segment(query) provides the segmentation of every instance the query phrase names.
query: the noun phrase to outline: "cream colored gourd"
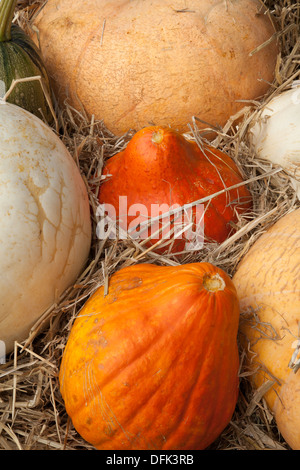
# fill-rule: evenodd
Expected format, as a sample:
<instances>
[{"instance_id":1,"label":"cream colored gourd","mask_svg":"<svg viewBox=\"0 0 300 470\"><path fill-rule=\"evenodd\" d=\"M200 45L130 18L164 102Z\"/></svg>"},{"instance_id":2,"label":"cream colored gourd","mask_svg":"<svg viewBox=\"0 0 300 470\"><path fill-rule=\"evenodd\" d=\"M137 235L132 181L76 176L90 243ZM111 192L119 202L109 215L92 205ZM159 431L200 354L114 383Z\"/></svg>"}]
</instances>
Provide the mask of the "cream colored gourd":
<instances>
[{"instance_id":1,"label":"cream colored gourd","mask_svg":"<svg viewBox=\"0 0 300 470\"><path fill-rule=\"evenodd\" d=\"M271 101L266 104L254 119L249 128L249 137L250 145L255 154L259 157L280 166L289 172L292 185L300 200L300 83L296 82L291 88L274 97Z\"/></svg>"},{"instance_id":2,"label":"cream colored gourd","mask_svg":"<svg viewBox=\"0 0 300 470\"><path fill-rule=\"evenodd\" d=\"M39 119L21 108L4 102L0 102L0 289L0 339L5 345L6 352L11 351L15 340L20 342L26 339L33 324L40 318L43 313L57 301L66 288L73 284L83 268L89 253L91 238L91 227L88 196L78 168L64 145L53 131Z\"/></svg>"},{"instance_id":3,"label":"cream colored gourd","mask_svg":"<svg viewBox=\"0 0 300 470\"><path fill-rule=\"evenodd\" d=\"M276 41L272 41L256 53L250 55L257 47L271 38L275 31L259 0L188 0L151 0L109 0L48 0L34 19L34 38L41 48L44 61L61 104L66 96L71 105L99 119L113 132L118 134L150 125L168 125L181 132L189 130L187 126L194 116L216 126L223 126L229 117L246 104L236 101L258 99L267 91L273 79L277 53ZM199 127L208 126L197 121Z\"/></svg>"},{"instance_id":4,"label":"cream colored gourd","mask_svg":"<svg viewBox=\"0 0 300 470\"><path fill-rule=\"evenodd\" d=\"M256 389L267 383L273 386L263 395L274 414L279 430L289 445L294 449L300 450L300 372L295 366L299 360L299 356L297 346L300 346L299 338L300 314L300 208L283 217L256 241L238 267L233 279L238 295L242 314L240 325L240 337L247 352L247 358L252 374L249 378Z\"/></svg>"}]
</instances>

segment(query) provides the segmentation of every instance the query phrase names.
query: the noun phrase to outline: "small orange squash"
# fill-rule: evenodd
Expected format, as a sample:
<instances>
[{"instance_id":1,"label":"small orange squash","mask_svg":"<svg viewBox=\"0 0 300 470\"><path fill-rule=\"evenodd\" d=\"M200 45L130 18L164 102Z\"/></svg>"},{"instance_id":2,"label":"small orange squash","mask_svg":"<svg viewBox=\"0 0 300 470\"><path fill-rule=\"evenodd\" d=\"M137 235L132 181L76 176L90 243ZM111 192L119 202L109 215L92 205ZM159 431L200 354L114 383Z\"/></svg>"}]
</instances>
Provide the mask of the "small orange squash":
<instances>
[{"instance_id":1,"label":"small orange squash","mask_svg":"<svg viewBox=\"0 0 300 470\"><path fill-rule=\"evenodd\" d=\"M135 238L141 239L151 235L151 242L156 243L158 239L164 238L164 244L170 249L170 239L173 240L172 252L180 251L191 238L187 232L180 232L192 219L195 223L195 234L202 223L205 239L221 243L234 231L232 223L237 222L237 214L249 210L252 201L250 193L243 183L243 179L234 161L226 154L215 148L204 144L201 150L196 142L187 139L179 133L169 128L161 126L151 126L141 130L134 135L125 149L108 160L103 173L107 178L100 187L99 202L108 209L113 207L115 213L111 218L117 218L122 229L129 229L138 223ZM170 225L166 223L166 218L160 220L160 228L166 227L162 233L157 232L157 222L153 223L146 233L141 228L143 223L149 219L154 220L160 209L165 214L176 205L180 207L214 194L220 191L224 192L206 202L201 208L195 206L185 220L186 211L181 213L182 217L177 219L170 217ZM235 189L226 189L237 184L243 184ZM123 208L122 198L126 197L126 208ZM169 235L172 225L177 231ZM127 218L123 218L126 212Z\"/></svg>"},{"instance_id":2,"label":"small orange squash","mask_svg":"<svg viewBox=\"0 0 300 470\"><path fill-rule=\"evenodd\" d=\"M261 386L268 387L264 396L268 405L273 412L279 429L284 438L293 449L300 450L300 373L299 369L300 324L300 208L284 216L256 241L240 264L233 278L237 291L241 307L240 337L247 352L247 360L251 373L249 377L255 389Z\"/></svg>"},{"instance_id":3,"label":"small orange squash","mask_svg":"<svg viewBox=\"0 0 300 470\"><path fill-rule=\"evenodd\" d=\"M98 449L106 450L187 449L203 449L210 445L220 434L229 422L233 413L238 395L238 375L239 361L237 345L237 335L239 316L238 300L232 281L224 271L207 263L194 263L174 267L143 264L122 269L111 276L107 296L101 286L87 301L74 323L64 352L59 375L60 387L67 411L80 435Z\"/></svg>"}]
</instances>

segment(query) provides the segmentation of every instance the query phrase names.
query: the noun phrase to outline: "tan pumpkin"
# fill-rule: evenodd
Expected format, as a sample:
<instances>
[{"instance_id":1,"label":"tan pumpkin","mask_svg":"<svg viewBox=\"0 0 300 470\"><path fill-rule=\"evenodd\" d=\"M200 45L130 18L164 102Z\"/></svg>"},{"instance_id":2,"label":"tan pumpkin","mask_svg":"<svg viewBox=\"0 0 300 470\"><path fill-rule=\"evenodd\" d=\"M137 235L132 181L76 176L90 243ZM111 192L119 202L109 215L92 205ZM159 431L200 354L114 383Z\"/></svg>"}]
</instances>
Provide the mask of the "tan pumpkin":
<instances>
[{"instance_id":1,"label":"tan pumpkin","mask_svg":"<svg viewBox=\"0 0 300 470\"><path fill-rule=\"evenodd\" d=\"M61 393L68 413L81 436L100 450L166 450L203 449L216 439L230 421L238 396L238 377L239 361L237 345L237 335L239 316L238 300L232 281L224 271L208 263L194 263L180 266L161 266L142 264L122 269L111 276L107 296L101 286L87 301L74 323L65 349L59 375Z\"/></svg>"},{"instance_id":2,"label":"tan pumpkin","mask_svg":"<svg viewBox=\"0 0 300 470\"><path fill-rule=\"evenodd\" d=\"M104 120L105 125L116 134L126 133L130 127L136 130L149 125L168 125L180 131L188 131L187 124L195 116L213 125L223 126L229 117L245 105L237 100L256 100L267 91L273 79L278 49L274 40L251 56L256 48L271 38L275 30L260 0L233 0L229 1L211 0L171 0L135 0L131 1L117 0L48 0L34 20L33 27L38 30L38 37L33 33L36 42L40 44L45 64L61 102L67 96L71 105L79 110L83 107L88 114Z\"/></svg>"},{"instance_id":3,"label":"tan pumpkin","mask_svg":"<svg viewBox=\"0 0 300 470\"><path fill-rule=\"evenodd\" d=\"M278 427L287 442L292 448L300 450L300 373L295 365L299 359L297 348L300 344L299 338L300 314L300 208L283 217L258 239L241 262L233 279L239 297L242 314L242 319L240 325L240 336L245 348L251 372L250 379L255 388L259 388L264 383L267 389L269 384L273 386L263 395L274 414Z\"/></svg>"}]
</instances>

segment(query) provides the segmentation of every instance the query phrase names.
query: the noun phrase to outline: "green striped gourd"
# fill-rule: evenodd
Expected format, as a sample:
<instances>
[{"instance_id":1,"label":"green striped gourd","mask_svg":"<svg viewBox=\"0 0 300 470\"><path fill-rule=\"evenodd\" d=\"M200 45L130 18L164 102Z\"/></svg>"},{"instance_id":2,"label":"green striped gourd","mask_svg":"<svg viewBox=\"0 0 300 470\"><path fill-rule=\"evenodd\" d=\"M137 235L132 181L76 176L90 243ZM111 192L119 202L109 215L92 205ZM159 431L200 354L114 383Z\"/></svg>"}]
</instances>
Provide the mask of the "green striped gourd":
<instances>
[{"instance_id":1,"label":"green striped gourd","mask_svg":"<svg viewBox=\"0 0 300 470\"><path fill-rule=\"evenodd\" d=\"M0 3L0 97L3 97L5 93L10 87L13 80L40 76L49 95L50 93L49 79L38 48L26 33L17 25L12 22L17 0L2 0ZM27 110L50 124L53 119L48 103L39 80L29 80L31 81L17 83L7 98L7 101L17 105Z\"/></svg>"}]
</instances>

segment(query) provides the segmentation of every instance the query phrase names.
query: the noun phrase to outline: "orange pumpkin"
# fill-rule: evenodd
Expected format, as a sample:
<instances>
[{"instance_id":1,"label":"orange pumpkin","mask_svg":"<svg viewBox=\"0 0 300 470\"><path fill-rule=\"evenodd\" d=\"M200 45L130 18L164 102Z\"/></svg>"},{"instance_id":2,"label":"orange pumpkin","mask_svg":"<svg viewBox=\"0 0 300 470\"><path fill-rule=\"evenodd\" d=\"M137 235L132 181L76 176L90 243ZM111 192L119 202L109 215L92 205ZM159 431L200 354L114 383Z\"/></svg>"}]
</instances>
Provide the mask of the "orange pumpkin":
<instances>
[{"instance_id":1,"label":"orange pumpkin","mask_svg":"<svg viewBox=\"0 0 300 470\"><path fill-rule=\"evenodd\" d=\"M176 242L172 246L171 252L183 250L186 242L190 243L193 235L204 225L204 238L221 243L233 232L232 222L237 222L238 218L237 214L247 211L251 206L251 196L245 185L227 191L223 190L237 184L243 183L243 179L234 161L227 155L215 148L205 145L200 149L196 142L187 140L183 135L166 127L152 126L143 129L134 135L125 149L108 160L104 172L108 179L100 186L99 203L104 204L108 213L113 212L111 219L117 219L121 228L129 230L136 227L135 238L142 239L150 236L152 244L163 238L168 248L175 233ZM225 191L204 204L180 213L178 218L171 216L169 226L166 218L160 220L160 225L154 219L161 213L166 213L175 206L180 207L214 194L220 191ZM194 220L194 232L182 232L182 228ZM148 221L148 217L154 221L147 231L143 230L142 224ZM158 228L166 227L162 233L158 233ZM169 237L169 232L172 227L176 229ZM126 200L126 207L122 204L124 196Z\"/></svg>"},{"instance_id":2,"label":"orange pumpkin","mask_svg":"<svg viewBox=\"0 0 300 470\"><path fill-rule=\"evenodd\" d=\"M185 449L204 449L217 438L229 422L236 404L238 393L238 362L237 335L239 316L238 300L232 281L224 271L207 263L194 263L174 267L143 264L122 269L110 277L108 295L101 286L87 301L74 323L64 353L59 374L60 388L67 411L80 435L98 449L106 450Z\"/></svg>"}]
</instances>

